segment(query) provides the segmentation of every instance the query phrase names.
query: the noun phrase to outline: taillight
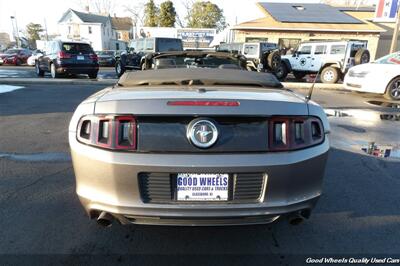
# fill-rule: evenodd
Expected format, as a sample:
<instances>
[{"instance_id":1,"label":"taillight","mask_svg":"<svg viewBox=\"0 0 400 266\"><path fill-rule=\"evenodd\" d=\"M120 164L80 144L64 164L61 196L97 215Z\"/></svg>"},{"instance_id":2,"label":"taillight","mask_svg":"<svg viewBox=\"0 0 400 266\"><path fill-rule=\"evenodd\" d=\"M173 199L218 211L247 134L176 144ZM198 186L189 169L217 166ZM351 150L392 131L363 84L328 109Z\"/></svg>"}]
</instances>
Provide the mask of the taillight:
<instances>
[{"instance_id":1,"label":"taillight","mask_svg":"<svg viewBox=\"0 0 400 266\"><path fill-rule=\"evenodd\" d=\"M67 53L64 51L60 51L59 53L58 51L57 57L60 59L67 59L72 57L71 54Z\"/></svg>"},{"instance_id":2,"label":"taillight","mask_svg":"<svg viewBox=\"0 0 400 266\"><path fill-rule=\"evenodd\" d=\"M137 126L135 117L131 115L91 115L82 117L78 124L77 133L77 139L82 143L113 150L136 150L136 144Z\"/></svg>"},{"instance_id":3,"label":"taillight","mask_svg":"<svg viewBox=\"0 0 400 266\"><path fill-rule=\"evenodd\" d=\"M116 123L115 128L116 126L116 148L121 149L136 149L136 120L131 116L119 116L121 117L116 117Z\"/></svg>"},{"instance_id":4,"label":"taillight","mask_svg":"<svg viewBox=\"0 0 400 266\"><path fill-rule=\"evenodd\" d=\"M89 58L94 61L98 61L98 57L97 54L93 53L95 54L89 54Z\"/></svg>"},{"instance_id":5,"label":"taillight","mask_svg":"<svg viewBox=\"0 0 400 266\"><path fill-rule=\"evenodd\" d=\"M274 117L269 120L269 151L284 151L295 150L304 148L322 143L324 140L324 134L322 122L318 118L312 117Z\"/></svg>"}]
</instances>

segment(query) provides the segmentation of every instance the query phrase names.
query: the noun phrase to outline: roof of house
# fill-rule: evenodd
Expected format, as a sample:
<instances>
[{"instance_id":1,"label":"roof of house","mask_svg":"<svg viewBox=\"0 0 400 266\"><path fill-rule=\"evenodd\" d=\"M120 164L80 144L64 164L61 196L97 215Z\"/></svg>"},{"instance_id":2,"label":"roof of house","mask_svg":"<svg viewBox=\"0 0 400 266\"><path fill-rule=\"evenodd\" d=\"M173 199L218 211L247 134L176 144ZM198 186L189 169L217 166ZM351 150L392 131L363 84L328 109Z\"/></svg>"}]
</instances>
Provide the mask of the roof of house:
<instances>
[{"instance_id":1,"label":"roof of house","mask_svg":"<svg viewBox=\"0 0 400 266\"><path fill-rule=\"evenodd\" d=\"M108 16L99 15L90 13L86 13L78 11L71 9L70 8L67 12L66 11L60 20L59 19L60 23L69 13L70 12L72 12L80 18L83 22L88 23L99 23L106 24L108 20L109 22L110 17Z\"/></svg>"},{"instance_id":2,"label":"roof of house","mask_svg":"<svg viewBox=\"0 0 400 266\"><path fill-rule=\"evenodd\" d=\"M261 2L257 4L264 11L268 12L274 19L280 22L288 22L311 23L320 23L353 24L358 24L363 22L357 19L342 12L336 8L326 4L319 4L285 3L281 3Z\"/></svg>"},{"instance_id":3,"label":"roof of house","mask_svg":"<svg viewBox=\"0 0 400 266\"><path fill-rule=\"evenodd\" d=\"M132 19L128 17L112 17L111 19L112 27L117 30L130 31L133 26Z\"/></svg>"},{"instance_id":4,"label":"roof of house","mask_svg":"<svg viewBox=\"0 0 400 266\"><path fill-rule=\"evenodd\" d=\"M373 12L349 11L337 11L342 12L362 22L363 23L332 23L310 22L289 22L285 21L283 22L276 19L262 6L260 6L261 10L264 11L265 17L245 22L234 26L233 29L254 30L273 30L296 31L323 32L367 32L374 33L385 32L385 30L368 20L373 18Z\"/></svg>"}]
</instances>

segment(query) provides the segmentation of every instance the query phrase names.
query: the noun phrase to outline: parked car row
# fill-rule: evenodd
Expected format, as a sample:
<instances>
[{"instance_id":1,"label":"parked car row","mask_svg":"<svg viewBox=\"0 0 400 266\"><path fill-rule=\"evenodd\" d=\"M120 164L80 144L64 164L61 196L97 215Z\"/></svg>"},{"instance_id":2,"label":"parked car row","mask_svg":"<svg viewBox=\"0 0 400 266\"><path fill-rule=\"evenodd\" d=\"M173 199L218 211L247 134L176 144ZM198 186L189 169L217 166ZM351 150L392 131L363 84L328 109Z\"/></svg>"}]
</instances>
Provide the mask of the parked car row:
<instances>
[{"instance_id":1,"label":"parked car row","mask_svg":"<svg viewBox=\"0 0 400 266\"><path fill-rule=\"evenodd\" d=\"M9 49L1 53L0 54L1 61L0 63L3 64L19 65L26 64L27 60L31 55L32 53L29 49L19 48L12 48L14 49Z\"/></svg>"},{"instance_id":2,"label":"parked car row","mask_svg":"<svg viewBox=\"0 0 400 266\"><path fill-rule=\"evenodd\" d=\"M393 53L370 63L370 54L364 41L312 41L300 43L298 47L289 55L282 55L276 44L264 42L254 43L241 43L221 44L216 52L204 51L184 51L181 38L142 38L131 42L128 51L94 51L90 45L84 42L56 41L50 42L46 51L37 50L33 51L20 48L10 49L0 54L0 65L5 64L19 65L24 64L35 66L37 75L44 76L45 72L49 72L53 78L78 74L86 74L91 78L96 78L100 66L115 66L116 73L119 78L126 70L137 70L184 67L188 68L199 67L210 67L246 69L250 71L269 72L273 74L280 80L284 80L288 73L292 73L296 79L301 79L308 74L320 74L320 78L323 83L335 83L343 79L345 88L349 90L382 94L390 100L400 100L400 52Z\"/></svg>"}]
</instances>

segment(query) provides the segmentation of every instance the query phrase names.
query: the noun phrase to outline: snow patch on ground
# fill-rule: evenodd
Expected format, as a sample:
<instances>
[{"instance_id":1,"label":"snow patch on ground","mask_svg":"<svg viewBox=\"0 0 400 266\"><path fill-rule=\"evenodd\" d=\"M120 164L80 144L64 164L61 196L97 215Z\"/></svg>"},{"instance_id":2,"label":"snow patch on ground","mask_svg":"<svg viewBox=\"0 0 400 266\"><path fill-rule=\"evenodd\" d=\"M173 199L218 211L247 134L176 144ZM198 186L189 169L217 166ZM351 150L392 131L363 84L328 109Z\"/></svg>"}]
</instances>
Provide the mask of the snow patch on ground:
<instances>
[{"instance_id":1,"label":"snow patch on ground","mask_svg":"<svg viewBox=\"0 0 400 266\"><path fill-rule=\"evenodd\" d=\"M8 85L4 85L0 84L0 93L5 93L10 92L15 90L25 88L22 86L18 86Z\"/></svg>"}]
</instances>

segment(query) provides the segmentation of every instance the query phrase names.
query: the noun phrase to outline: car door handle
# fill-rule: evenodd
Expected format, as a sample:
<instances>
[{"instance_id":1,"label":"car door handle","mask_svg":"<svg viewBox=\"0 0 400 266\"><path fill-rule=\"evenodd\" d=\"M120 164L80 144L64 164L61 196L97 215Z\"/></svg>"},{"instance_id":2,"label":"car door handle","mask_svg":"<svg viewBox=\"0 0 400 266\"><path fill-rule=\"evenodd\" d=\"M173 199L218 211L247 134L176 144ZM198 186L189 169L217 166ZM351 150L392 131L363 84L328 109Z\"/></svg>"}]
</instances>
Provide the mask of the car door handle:
<instances>
[{"instance_id":1,"label":"car door handle","mask_svg":"<svg viewBox=\"0 0 400 266\"><path fill-rule=\"evenodd\" d=\"M309 58L311 58L311 56L306 57Z\"/></svg>"}]
</instances>

